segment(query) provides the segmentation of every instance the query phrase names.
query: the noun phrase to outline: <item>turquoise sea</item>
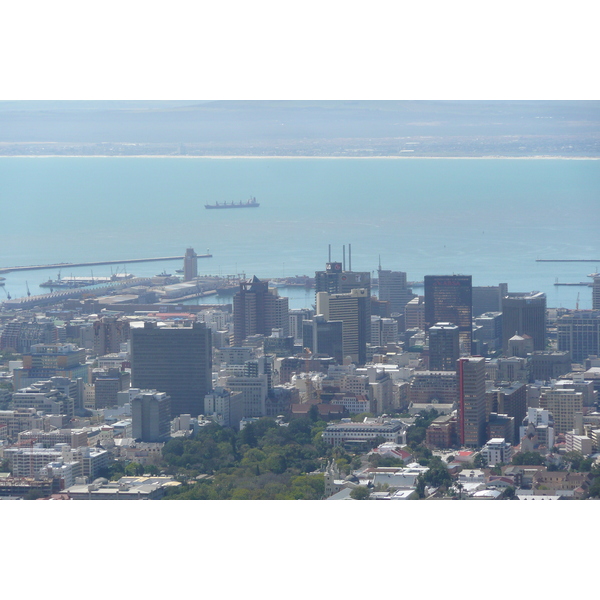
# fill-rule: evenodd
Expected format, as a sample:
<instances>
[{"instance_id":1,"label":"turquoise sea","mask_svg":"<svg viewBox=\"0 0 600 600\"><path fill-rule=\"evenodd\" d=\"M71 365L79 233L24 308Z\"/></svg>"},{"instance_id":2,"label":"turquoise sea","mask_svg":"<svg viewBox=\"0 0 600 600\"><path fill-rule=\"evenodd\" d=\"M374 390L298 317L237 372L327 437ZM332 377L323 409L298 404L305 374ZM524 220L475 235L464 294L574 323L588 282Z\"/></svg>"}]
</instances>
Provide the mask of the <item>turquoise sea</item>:
<instances>
[{"instance_id":1,"label":"turquoise sea","mask_svg":"<svg viewBox=\"0 0 600 600\"><path fill-rule=\"evenodd\" d=\"M474 286L508 283L509 291L544 291L550 306L575 307L579 294L579 308L591 308L591 287L557 287L553 283L588 281L588 274L600 270L600 160L522 159L345 159L46 157L28 158L0 157L0 266L24 265L182 255L189 245L199 253L211 252L214 258L199 260L199 273L222 275L240 273L266 278L310 274L325 267L331 243L333 260L342 260L342 246L352 244L352 270L376 271L380 256L382 268L407 271L408 280L422 280L425 274L472 274ZM38 284L59 274L54 270L7 273L4 287L13 298L26 295L27 284L33 294L45 291ZM205 211L204 203L245 200L254 195L261 204L260 209ZM141 277L181 267L176 261L125 265L124 269ZM312 302L313 294L293 290L290 305L298 308ZM598 263L535 263L536 258L598 259ZM62 275L90 275L88 267L62 270ZM117 267L99 266L92 269L95 276L109 275ZM0 288L0 300L7 296Z\"/></svg>"}]
</instances>

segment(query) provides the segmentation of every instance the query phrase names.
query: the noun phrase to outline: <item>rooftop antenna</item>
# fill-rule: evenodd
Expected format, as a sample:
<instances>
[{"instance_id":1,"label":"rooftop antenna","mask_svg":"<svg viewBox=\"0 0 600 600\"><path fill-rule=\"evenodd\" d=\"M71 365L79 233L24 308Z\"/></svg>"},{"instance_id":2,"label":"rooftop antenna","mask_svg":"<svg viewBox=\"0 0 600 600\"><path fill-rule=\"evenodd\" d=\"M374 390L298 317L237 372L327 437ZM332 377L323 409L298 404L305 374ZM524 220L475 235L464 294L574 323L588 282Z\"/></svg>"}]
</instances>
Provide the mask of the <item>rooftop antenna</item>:
<instances>
[{"instance_id":1,"label":"rooftop antenna","mask_svg":"<svg viewBox=\"0 0 600 600\"><path fill-rule=\"evenodd\" d=\"M346 270L345 265L345 245L343 245L343 265L342 270L344 271Z\"/></svg>"},{"instance_id":2,"label":"rooftop antenna","mask_svg":"<svg viewBox=\"0 0 600 600\"><path fill-rule=\"evenodd\" d=\"M351 244L349 244L348 247L349 248L348 253L349 265L349 269L350 273L352 271L351 262Z\"/></svg>"},{"instance_id":3,"label":"rooftop antenna","mask_svg":"<svg viewBox=\"0 0 600 600\"><path fill-rule=\"evenodd\" d=\"M381 255L379 255L379 260L378 271L381 271Z\"/></svg>"},{"instance_id":4,"label":"rooftop antenna","mask_svg":"<svg viewBox=\"0 0 600 600\"><path fill-rule=\"evenodd\" d=\"M331 244L329 244L329 245L328 262L331 263Z\"/></svg>"}]
</instances>

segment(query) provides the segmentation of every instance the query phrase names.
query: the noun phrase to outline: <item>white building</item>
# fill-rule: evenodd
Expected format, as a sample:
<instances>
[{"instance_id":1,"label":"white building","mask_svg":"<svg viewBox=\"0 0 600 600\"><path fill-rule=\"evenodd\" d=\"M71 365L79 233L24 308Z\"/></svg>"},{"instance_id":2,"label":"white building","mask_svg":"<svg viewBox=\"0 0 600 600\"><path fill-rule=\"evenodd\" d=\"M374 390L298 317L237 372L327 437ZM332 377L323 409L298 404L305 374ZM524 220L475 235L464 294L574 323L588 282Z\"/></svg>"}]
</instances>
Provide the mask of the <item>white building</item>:
<instances>
[{"instance_id":1,"label":"white building","mask_svg":"<svg viewBox=\"0 0 600 600\"><path fill-rule=\"evenodd\" d=\"M492 438L484 445L481 451L481 455L485 458L489 466L494 466L501 463L506 464L510 463L512 456L512 445L503 438Z\"/></svg>"},{"instance_id":2,"label":"white building","mask_svg":"<svg viewBox=\"0 0 600 600\"><path fill-rule=\"evenodd\" d=\"M339 423L328 425L322 434L323 441L332 445L342 445L346 443L355 443L368 441L380 437L387 441L399 443L402 438L403 427L401 423L378 420L375 422L369 422L355 423L346 421Z\"/></svg>"}]
</instances>

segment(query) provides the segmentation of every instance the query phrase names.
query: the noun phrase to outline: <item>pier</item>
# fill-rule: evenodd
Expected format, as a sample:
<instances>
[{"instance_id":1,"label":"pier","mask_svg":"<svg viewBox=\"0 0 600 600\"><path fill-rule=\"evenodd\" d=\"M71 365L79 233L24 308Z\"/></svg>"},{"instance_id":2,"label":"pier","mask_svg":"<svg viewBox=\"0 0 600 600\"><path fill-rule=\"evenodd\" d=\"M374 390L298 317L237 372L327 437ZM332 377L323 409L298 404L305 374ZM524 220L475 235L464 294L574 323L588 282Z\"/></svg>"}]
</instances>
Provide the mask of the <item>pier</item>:
<instances>
[{"instance_id":1,"label":"pier","mask_svg":"<svg viewBox=\"0 0 600 600\"><path fill-rule=\"evenodd\" d=\"M124 264L148 262L183 260L185 256L171 256L169 257L143 258L139 259L115 260L73 263L74 262L65 263L60 263L40 265L5 267L0 267L0 273L6 273L18 271L54 269L60 269L72 267L82 267L104 265ZM198 254L195 258L211 258L213 254Z\"/></svg>"},{"instance_id":2,"label":"pier","mask_svg":"<svg viewBox=\"0 0 600 600\"><path fill-rule=\"evenodd\" d=\"M600 259L536 259L536 262L591 262L600 263Z\"/></svg>"}]
</instances>

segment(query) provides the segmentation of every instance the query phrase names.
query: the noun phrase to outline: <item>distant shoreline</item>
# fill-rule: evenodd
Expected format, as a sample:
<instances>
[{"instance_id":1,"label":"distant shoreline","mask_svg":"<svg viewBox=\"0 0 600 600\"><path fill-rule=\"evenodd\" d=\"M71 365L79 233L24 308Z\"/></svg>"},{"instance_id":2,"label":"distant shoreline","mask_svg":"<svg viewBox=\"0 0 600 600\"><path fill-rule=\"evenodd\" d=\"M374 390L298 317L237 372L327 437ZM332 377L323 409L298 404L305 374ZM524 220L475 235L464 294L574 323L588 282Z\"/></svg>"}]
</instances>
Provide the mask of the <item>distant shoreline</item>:
<instances>
[{"instance_id":1,"label":"distant shoreline","mask_svg":"<svg viewBox=\"0 0 600 600\"><path fill-rule=\"evenodd\" d=\"M185 159L215 159L219 160L236 159L260 159L306 160L310 159L355 160L402 160L406 159L411 160L493 160L497 159L508 160L600 160L600 156L583 156L579 157L542 155L536 156L509 156L497 155L475 156L400 156L396 155L364 156L281 156L276 155L270 156L240 155L151 155L147 154L137 155L65 155L52 154L48 155L0 155L0 159L5 158L91 158L130 158Z\"/></svg>"}]
</instances>

